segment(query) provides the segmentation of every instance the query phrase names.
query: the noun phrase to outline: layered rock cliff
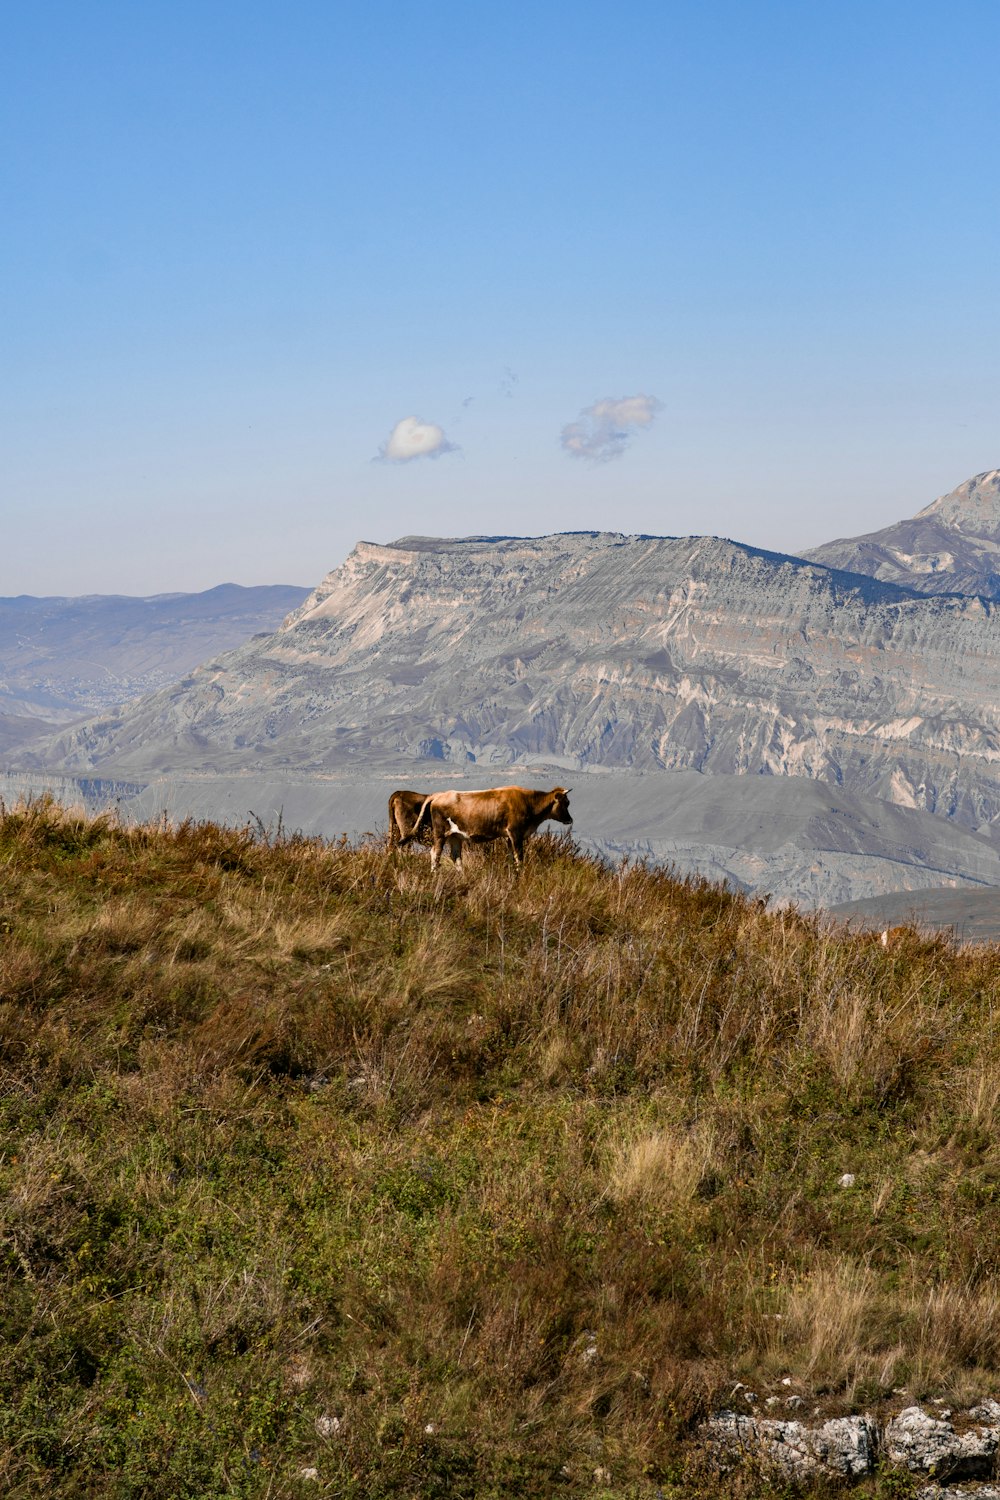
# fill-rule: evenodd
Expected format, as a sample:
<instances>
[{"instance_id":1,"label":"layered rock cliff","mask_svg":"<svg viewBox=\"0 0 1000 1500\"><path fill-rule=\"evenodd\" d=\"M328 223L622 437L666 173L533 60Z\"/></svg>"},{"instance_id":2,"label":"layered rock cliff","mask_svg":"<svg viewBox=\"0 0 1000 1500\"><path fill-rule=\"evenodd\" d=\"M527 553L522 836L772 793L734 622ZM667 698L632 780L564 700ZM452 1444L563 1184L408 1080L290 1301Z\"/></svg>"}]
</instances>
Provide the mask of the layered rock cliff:
<instances>
[{"instance_id":1,"label":"layered rock cliff","mask_svg":"<svg viewBox=\"0 0 1000 1500\"><path fill-rule=\"evenodd\" d=\"M982 598L928 597L870 578L712 538L671 539L576 533L539 538L406 539L389 547L362 543L271 636L248 642L124 713L69 731L50 745L45 759L70 771L129 777L181 769L290 768L303 772L422 760L491 767L542 760L569 767L645 770L693 768L716 773L808 776L978 826L1000 813L1000 615Z\"/></svg>"}]
</instances>

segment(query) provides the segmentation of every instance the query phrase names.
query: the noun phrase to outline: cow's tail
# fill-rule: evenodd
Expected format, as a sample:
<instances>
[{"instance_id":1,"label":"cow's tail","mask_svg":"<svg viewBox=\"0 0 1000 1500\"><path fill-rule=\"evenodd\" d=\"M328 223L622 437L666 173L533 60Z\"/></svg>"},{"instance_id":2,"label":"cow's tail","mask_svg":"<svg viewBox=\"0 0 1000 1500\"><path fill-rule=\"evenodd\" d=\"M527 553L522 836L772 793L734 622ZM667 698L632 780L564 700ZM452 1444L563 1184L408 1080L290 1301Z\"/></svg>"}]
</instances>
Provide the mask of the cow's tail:
<instances>
[{"instance_id":1,"label":"cow's tail","mask_svg":"<svg viewBox=\"0 0 1000 1500\"><path fill-rule=\"evenodd\" d=\"M429 794L424 800L412 829L411 838L417 838L425 825L429 819L429 808L434 794Z\"/></svg>"}]
</instances>

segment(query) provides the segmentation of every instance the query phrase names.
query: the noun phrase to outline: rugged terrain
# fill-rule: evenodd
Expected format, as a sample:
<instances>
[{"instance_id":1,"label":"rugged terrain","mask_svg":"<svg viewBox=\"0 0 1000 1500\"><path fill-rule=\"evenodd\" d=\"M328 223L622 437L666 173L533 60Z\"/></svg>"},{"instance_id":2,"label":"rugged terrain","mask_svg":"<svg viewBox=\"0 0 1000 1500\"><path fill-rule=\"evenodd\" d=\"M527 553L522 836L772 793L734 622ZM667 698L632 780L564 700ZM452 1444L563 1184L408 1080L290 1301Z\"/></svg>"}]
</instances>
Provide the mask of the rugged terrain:
<instances>
[{"instance_id":1,"label":"rugged terrain","mask_svg":"<svg viewBox=\"0 0 1000 1500\"><path fill-rule=\"evenodd\" d=\"M806 776L870 796L948 816L973 829L1000 814L1000 697L997 693L1000 614L983 599L918 595L893 585L714 538L662 539L601 533L527 539L404 542L386 547L361 543L274 635L249 642L122 713L71 730L47 747L47 763L72 772L138 779L163 771L289 768L312 773L409 759L493 768L534 762L610 770L692 769L724 775Z\"/></svg>"},{"instance_id":2,"label":"rugged terrain","mask_svg":"<svg viewBox=\"0 0 1000 1500\"><path fill-rule=\"evenodd\" d=\"M1000 470L972 479L901 525L949 533L933 557L888 527L880 553L863 538L817 550L826 562L783 556L723 540L583 533L537 538L404 539L386 547L363 542L274 630L211 657L177 683L19 752L17 763L41 781L15 783L18 791L73 777L90 805L105 788L141 818L166 808L176 815L277 818L326 835L375 826L391 784L575 779L580 836L605 853L636 853L811 905L867 899L895 890L996 885L993 821L1000 816L1000 695L997 690L1000 604L958 588L984 582L980 564L1000 532ZM699 772L688 793L675 778Z\"/></svg>"},{"instance_id":3,"label":"rugged terrain","mask_svg":"<svg viewBox=\"0 0 1000 1500\"><path fill-rule=\"evenodd\" d=\"M996 599L1000 596L1000 469L979 474L919 511L914 517L859 537L836 540L805 552L803 556L828 566L858 572L929 594L950 592Z\"/></svg>"},{"instance_id":4,"label":"rugged terrain","mask_svg":"<svg viewBox=\"0 0 1000 1500\"><path fill-rule=\"evenodd\" d=\"M177 680L201 662L238 645L256 632L273 630L302 600L307 590L285 586L244 587L228 584L197 594L175 593L148 597L100 596L38 598L30 596L0 599L0 753L35 738L61 723L77 720L148 694Z\"/></svg>"}]
</instances>

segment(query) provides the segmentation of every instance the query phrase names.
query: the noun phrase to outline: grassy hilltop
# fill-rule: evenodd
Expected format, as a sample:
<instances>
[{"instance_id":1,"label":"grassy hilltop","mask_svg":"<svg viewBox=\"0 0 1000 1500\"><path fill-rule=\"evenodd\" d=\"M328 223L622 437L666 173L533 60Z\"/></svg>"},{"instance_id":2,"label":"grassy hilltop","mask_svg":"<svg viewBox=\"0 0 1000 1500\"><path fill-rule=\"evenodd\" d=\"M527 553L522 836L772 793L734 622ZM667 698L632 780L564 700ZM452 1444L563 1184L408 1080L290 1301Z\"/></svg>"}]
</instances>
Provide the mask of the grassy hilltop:
<instances>
[{"instance_id":1,"label":"grassy hilltop","mask_svg":"<svg viewBox=\"0 0 1000 1500\"><path fill-rule=\"evenodd\" d=\"M739 1382L834 1413L930 1397L965 1403L1000 1386L1000 1034L998 953L906 937L892 949L655 869L608 869L556 839L536 839L520 881L498 857L473 861L465 883L414 855L199 826L121 828L37 803L0 818L0 1215L4 1284L0 1307L0 1489L5 1495L446 1497L766 1494L763 1477L713 1475L691 1433Z\"/></svg>"}]
</instances>

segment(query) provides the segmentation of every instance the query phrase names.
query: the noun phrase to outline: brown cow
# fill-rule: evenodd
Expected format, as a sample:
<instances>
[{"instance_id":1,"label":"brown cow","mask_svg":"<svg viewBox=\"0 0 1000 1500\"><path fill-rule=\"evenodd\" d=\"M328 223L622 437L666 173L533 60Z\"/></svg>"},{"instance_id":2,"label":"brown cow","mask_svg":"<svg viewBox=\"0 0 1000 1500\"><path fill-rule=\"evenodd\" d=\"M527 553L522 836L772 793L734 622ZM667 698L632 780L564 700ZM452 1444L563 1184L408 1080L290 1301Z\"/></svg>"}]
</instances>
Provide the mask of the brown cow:
<instances>
[{"instance_id":1,"label":"brown cow","mask_svg":"<svg viewBox=\"0 0 1000 1500\"><path fill-rule=\"evenodd\" d=\"M419 832L416 825L422 808L430 795L404 789L398 789L391 794L388 803L389 829L389 847L404 847L415 838L423 840L429 837L429 829L425 828Z\"/></svg>"},{"instance_id":2,"label":"brown cow","mask_svg":"<svg viewBox=\"0 0 1000 1500\"><path fill-rule=\"evenodd\" d=\"M517 868L521 865L525 838L549 818L567 825L573 824L568 805L568 790L560 787L547 792L518 787L502 787L497 789L473 791L447 791L430 795L420 810L415 833L429 821L432 833L432 869L437 869L445 842L457 868L461 871L463 846L466 842L485 843L506 836Z\"/></svg>"}]
</instances>

